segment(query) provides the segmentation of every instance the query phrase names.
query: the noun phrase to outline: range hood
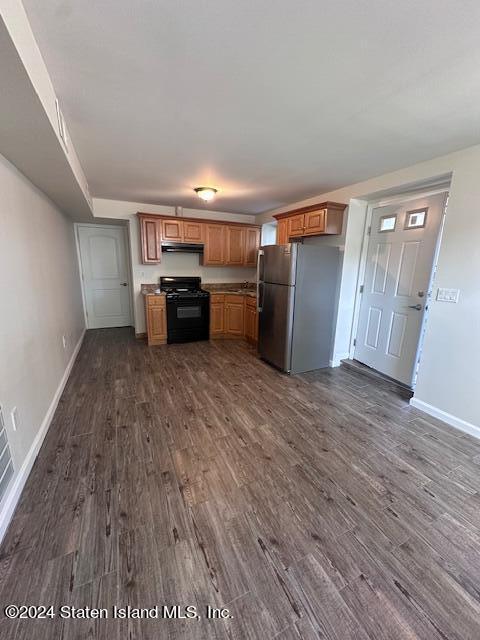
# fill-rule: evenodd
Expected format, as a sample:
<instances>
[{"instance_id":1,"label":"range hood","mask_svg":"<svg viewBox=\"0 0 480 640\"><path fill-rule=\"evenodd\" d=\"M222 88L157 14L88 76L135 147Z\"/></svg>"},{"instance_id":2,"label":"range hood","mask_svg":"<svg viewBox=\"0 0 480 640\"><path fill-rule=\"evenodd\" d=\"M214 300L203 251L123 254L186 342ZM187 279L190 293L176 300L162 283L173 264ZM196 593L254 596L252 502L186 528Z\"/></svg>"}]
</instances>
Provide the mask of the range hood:
<instances>
[{"instance_id":1,"label":"range hood","mask_svg":"<svg viewBox=\"0 0 480 640\"><path fill-rule=\"evenodd\" d=\"M204 244L180 243L162 243L162 252L172 252L191 253L196 253L203 254L204 250Z\"/></svg>"}]
</instances>

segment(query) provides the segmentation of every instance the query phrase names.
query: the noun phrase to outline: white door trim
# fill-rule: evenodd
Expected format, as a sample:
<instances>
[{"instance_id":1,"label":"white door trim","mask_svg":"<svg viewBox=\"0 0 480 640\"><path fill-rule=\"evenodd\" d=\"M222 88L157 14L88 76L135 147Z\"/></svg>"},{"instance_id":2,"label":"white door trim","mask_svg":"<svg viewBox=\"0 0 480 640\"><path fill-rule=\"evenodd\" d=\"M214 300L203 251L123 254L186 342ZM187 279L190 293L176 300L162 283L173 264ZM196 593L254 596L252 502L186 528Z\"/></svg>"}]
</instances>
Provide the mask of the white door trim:
<instances>
[{"instance_id":1,"label":"white door trim","mask_svg":"<svg viewBox=\"0 0 480 640\"><path fill-rule=\"evenodd\" d=\"M349 349L349 358L354 360L355 345L355 341L358 330L361 304L362 300L360 288L364 281L366 271L369 240L369 232L372 218L373 210L378 207L401 202L406 202L420 198L443 193L449 193L450 187L445 184L440 187L436 187L419 191L408 192L381 198L372 198L367 201L367 207L358 274L353 314L352 327ZM435 269L437 264L444 222L445 216L440 226L434 260L433 269ZM421 336L424 335L426 321L428 313L425 315L421 329Z\"/></svg>"},{"instance_id":2,"label":"white door trim","mask_svg":"<svg viewBox=\"0 0 480 640\"><path fill-rule=\"evenodd\" d=\"M131 323L134 327L134 313L132 279L130 248L130 244L127 229L124 225L107 225L83 223L74 223L75 235L75 239L81 287L83 308L85 324L86 329L90 329L88 316L86 311L87 307L85 290L84 285L83 267L80 247L79 228L109 229L114 228L122 230L125 244L125 256L129 264L126 265L126 277L128 282L129 292L128 298Z\"/></svg>"}]
</instances>

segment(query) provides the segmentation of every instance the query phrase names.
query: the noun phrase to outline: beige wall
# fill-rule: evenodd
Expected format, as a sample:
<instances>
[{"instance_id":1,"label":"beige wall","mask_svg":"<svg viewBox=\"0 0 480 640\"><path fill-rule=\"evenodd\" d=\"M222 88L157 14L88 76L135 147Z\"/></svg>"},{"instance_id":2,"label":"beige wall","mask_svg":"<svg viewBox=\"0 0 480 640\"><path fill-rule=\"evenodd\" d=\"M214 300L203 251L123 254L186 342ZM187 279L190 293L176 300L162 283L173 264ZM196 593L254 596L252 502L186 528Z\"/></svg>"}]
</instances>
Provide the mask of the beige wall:
<instances>
[{"instance_id":1,"label":"beige wall","mask_svg":"<svg viewBox=\"0 0 480 640\"><path fill-rule=\"evenodd\" d=\"M0 402L2 406L15 469L15 478L1 506L0 529L4 525L6 504L12 499L12 492L22 466L27 463L44 420L84 328L84 320L72 222L68 219L38 190L4 158L0 155L0 289L1 293L0 368ZM10 411L17 406L19 422L18 431L13 431ZM62 343L62 335L66 336L66 349Z\"/></svg>"},{"instance_id":2,"label":"beige wall","mask_svg":"<svg viewBox=\"0 0 480 640\"><path fill-rule=\"evenodd\" d=\"M382 195L427 183L433 179L452 174L452 180L445 228L439 256L438 269L434 287L460 288L459 304L442 303L432 299L415 395L415 404L480 437L480 403L477 396L480 385L480 370L477 363L480 352L480 280L480 145L466 149L312 198L257 217L260 222L271 222L273 213L325 200L332 200L350 204L345 232L336 240L344 246L344 258L335 344L335 358L346 357L349 350L352 328L354 300L357 292L358 276L367 201Z\"/></svg>"},{"instance_id":3,"label":"beige wall","mask_svg":"<svg viewBox=\"0 0 480 640\"><path fill-rule=\"evenodd\" d=\"M205 283L254 281L256 277L256 270L251 268L227 267L203 267L199 262L199 254L163 254L161 265L144 265L141 261L139 226L136 212L141 211L174 216L174 207L162 206L94 198L93 203L95 217L100 219L117 220L128 224L130 239L130 251L132 262L134 313L135 329L137 333L145 332L145 315L143 298L140 292L142 283L159 283L159 276L180 276L185 275L200 276ZM254 216L193 209L183 209L183 216L188 217L205 218L256 224Z\"/></svg>"}]
</instances>

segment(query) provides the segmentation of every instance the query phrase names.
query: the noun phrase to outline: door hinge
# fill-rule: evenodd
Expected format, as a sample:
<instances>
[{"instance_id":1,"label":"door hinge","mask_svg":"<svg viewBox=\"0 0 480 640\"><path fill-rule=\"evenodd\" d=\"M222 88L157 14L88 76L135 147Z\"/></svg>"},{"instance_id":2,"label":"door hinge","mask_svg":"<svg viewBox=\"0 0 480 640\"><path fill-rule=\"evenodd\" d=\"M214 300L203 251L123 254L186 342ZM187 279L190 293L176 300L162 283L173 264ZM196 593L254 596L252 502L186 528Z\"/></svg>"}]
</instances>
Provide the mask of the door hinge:
<instances>
[{"instance_id":1,"label":"door hinge","mask_svg":"<svg viewBox=\"0 0 480 640\"><path fill-rule=\"evenodd\" d=\"M370 237L371 233L371 227L370 225L367 229L367 235L369 235Z\"/></svg>"},{"instance_id":2,"label":"door hinge","mask_svg":"<svg viewBox=\"0 0 480 640\"><path fill-rule=\"evenodd\" d=\"M362 293L364 292L364 285L362 285L364 284L360 285L359 292Z\"/></svg>"},{"instance_id":3,"label":"door hinge","mask_svg":"<svg viewBox=\"0 0 480 640\"><path fill-rule=\"evenodd\" d=\"M356 337L353 341L353 346L356 346L357 341Z\"/></svg>"}]
</instances>

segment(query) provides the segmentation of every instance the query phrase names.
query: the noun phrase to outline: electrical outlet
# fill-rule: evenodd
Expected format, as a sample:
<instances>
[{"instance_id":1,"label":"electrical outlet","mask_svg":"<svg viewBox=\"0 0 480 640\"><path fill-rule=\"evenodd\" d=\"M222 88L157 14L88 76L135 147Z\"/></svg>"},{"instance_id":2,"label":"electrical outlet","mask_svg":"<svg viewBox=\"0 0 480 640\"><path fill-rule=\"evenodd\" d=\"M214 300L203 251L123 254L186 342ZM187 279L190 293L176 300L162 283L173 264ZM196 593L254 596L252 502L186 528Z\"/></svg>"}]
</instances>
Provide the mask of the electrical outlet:
<instances>
[{"instance_id":1,"label":"electrical outlet","mask_svg":"<svg viewBox=\"0 0 480 640\"><path fill-rule=\"evenodd\" d=\"M458 303L459 293L459 289L445 288L438 288L437 293L436 300L439 301L454 303Z\"/></svg>"},{"instance_id":2,"label":"electrical outlet","mask_svg":"<svg viewBox=\"0 0 480 640\"><path fill-rule=\"evenodd\" d=\"M11 412L11 417L13 429L16 432L19 424L18 412L17 407L14 407Z\"/></svg>"},{"instance_id":3,"label":"electrical outlet","mask_svg":"<svg viewBox=\"0 0 480 640\"><path fill-rule=\"evenodd\" d=\"M62 339L63 348L66 349L66 346L67 342L65 334L64 336L63 334Z\"/></svg>"}]
</instances>

